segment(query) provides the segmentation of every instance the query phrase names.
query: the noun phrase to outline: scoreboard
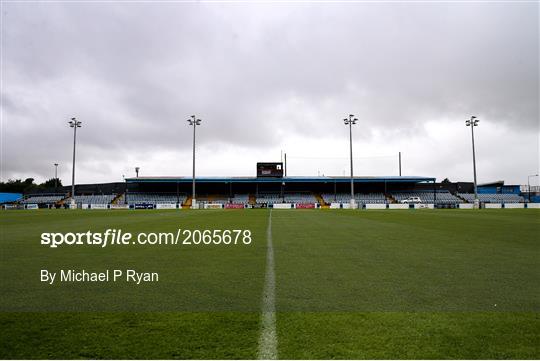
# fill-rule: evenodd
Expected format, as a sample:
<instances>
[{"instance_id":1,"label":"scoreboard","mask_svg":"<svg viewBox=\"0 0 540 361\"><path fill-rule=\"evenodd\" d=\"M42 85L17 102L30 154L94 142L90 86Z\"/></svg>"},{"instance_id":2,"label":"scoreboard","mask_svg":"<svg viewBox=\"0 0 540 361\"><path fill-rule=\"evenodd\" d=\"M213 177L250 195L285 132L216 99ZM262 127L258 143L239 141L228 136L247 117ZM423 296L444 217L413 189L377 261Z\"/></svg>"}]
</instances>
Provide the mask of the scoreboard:
<instances>
[{"instance_id":1,"label":"scoreboard","mask_svg":"<svg viewBox=\"0 0 540 361\"><path fill-rule=\"evenodd\" d=\"M267 177L282 178L284 173L283 170L283 163L279 162L268 162L266 163L257 163L257 177Z\"/></svg>"}]
</instances>

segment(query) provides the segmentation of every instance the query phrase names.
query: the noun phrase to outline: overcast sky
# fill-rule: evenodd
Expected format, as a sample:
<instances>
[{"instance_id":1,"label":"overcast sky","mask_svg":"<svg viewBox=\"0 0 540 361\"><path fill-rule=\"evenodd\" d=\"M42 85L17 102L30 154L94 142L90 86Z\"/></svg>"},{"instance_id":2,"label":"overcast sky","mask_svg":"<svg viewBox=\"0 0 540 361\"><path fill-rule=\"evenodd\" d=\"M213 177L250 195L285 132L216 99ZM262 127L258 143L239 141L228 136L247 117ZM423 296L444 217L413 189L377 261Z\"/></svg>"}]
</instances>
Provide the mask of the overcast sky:
<instances>
[{"instance_id":1,"label":"overcast sky","mask_svg":"<svg viewBox=\"0 0 540 361\"><path fill-rule=\"evenodd\" d=\"M71 183L72 130L66 122L76 116L83 124L77 135L77 183L121 181L123 176L134 176L134 166L140 166L140 176L191 175L192 129L185 120L193 113L203 120L197 131L197 175L255 175L256 161L279 161L281 150L288 154L288 175L348 175L349 131L341 119L351 112L360 119L353 129L355 175L398 175L398 151L403 153L403 174L429 176L456 181L472 181L471 134L464 121L473 114L481 119L476 135L478 182L501 180L514 184L526 184L528 175L539 173L539 6L538 2L352 3L193 3L92 2L2 3L1 180L32 177L39 181L55 176L53 163L59 163L59 176L66 185Z\"/></svg>"}]
</instances>

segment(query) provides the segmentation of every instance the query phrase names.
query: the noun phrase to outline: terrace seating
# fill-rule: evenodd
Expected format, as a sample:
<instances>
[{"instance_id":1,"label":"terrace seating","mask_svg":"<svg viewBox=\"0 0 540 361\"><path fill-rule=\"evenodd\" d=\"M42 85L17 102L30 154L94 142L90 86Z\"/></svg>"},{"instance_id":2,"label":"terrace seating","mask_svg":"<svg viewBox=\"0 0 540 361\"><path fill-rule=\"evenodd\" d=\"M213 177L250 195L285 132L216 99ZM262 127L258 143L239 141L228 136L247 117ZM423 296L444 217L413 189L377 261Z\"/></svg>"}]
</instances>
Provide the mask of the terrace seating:
<instances>
[{"instance_id":1,"label":"terrace seating","mask_svg":"<svg viewBox=\"0 0 540 361\"><path fill-rule=\"evenodd\" d=\"M350 197L351 197L350 193L335 193L337 194L331 193L324 193L320 195L323 199L325 203L331 203L335 202L340 203L347 203L350 201Z\"/></svg>"},{"instance_id":2,"label":"terrace seating","mask_svg":"<svg viewBox=\"0 0 540 361\"><path fill-rule=\"evenodd\" d=\"M256 197L256 202L260 204L268 204L283 203L283 197L278 193L259 193Z\"/></svg>"},{"instance_id":3,"label":"terrace seating","mask_svg":"<svg viewBox=\"0 0 540 361\"><path fill-rule=\"evenodd\" d=\"M523 197L516 194L478 194L478 198L480 202L485 203L521 203L525 201ZM471 203L474 202L474 193L458 193L459 196Z\"/></svg>"},{"instance_id":4,"label":"terrace seating","mask_svg":"<svg viewBox=\"0 0 540 361\"><path fill-rule=\"evenodd\" d=\"M53 204L63 199L65 197L62 195L29 195L29 196L21 201L22 204Z\"/></svg>"},{"instance_id":5,"label":"terrace seating","mask_svg":"<svg viewBox=\"0 0 540 361\"><path fill-rule=\"evenodd\" d=\"M259 193L256 199L257 203L269 204L282 203L317 203L317 199L313 194L309 193L302 193L297 192L293 193L284 193L283 196L279 193Z\"/></svg>"},{"instance_id":6,"label":"terrace seating","mask_svg":"<svg viewBox=\"0 0 540 361\"><path fill-rule=\"evenodd\" d=\"M309 193L284 193L285 203L318 203L316 198L313 194Z\"/></svg>"},{"instance_id":7,"label":"terrace seating","mask_svg":"<svg viewBox=\"0 0 540 361\"><path fill-rule=\"evenodd\" d=\"M169 204L184 203L187 198L185 194L180 194L177 198L176 194L150 193L131 193L131 192L127 194L127 204L145 203L150 204L167 203ZM126 198L124 194L118 201L119 204L126 204Z\"/></svg>"},{"instance_id":8,"label":"terrace seating","mask_svg":"<svg viewBox=\"0 0 540 361\"><path fill-rule=\"evenodd\" d=\"M354 198L357 204L383 204L387 203L387 199L383 193L356 193ZM325 203L349 203L351 197L350 193L323 193L321 195Z\"/></svg>"},{"instance_id":9,"label":"terrace seating","mask_svg":"<svg viewBox=\"0 0 540 361\"><path fill-rule=\"evenodd\" d=\"M446 190L436 190L436 192L428 190L423 191L419 191L397 192L393 192L392 196L399 202L408 198L413 197L419 197L423 203L432 203L438 205L450 205L454 204L463 203L463 200L455 196Z\"/></svg>"},{"instance_id":10,"label":"terrace seating","mask_svg":"<svg viewBox=\"0 0 540 361\"><path fill-rule=\"evenodd\" d=\"M234 203L245 204L249 203L249 194L235 194L233 198L231 198L231 203Z\"/></svg>"},{"instance_id":11,"label":"terrace seating","mask_svg":"<svg viewBox=\"0 0 540 361\"><path fill-rule=\"evenodd\" d=\"M355 195L355 199L357 203L362 204L383 204L387 203L387 199L383 193L358 193L356 194Z\"/></svg>"},{"instance_id":12,"label":"terrace seating","mask_svg":"<svg viewBox=\"0 0 540 361\"><path fill-rule=\"evenodd\" d=\"M114 193L109 195L77 195L73 198L77 204L110 204L115 197Z\"/></svg>"}]
</instances>

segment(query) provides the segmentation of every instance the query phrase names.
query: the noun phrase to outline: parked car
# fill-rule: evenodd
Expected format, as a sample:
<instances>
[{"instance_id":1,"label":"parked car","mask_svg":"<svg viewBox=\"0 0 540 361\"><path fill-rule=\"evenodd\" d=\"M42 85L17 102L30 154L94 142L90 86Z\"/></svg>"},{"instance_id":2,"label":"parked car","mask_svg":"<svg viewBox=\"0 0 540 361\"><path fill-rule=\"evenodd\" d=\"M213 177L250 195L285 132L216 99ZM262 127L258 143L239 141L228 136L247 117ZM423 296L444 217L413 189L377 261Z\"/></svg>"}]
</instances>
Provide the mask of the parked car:
<instances>
[{"instance_id":1,"label":"parked car","mask_svg":"<svg viewBox=\"0 0 540 361\"><path fill-rule=\"evenodd\" d=\"M422 201L420 197L409 197L409 198L401 200L402 205L403 204L407 204L422 203Z\"/></svg>"}]
</instances>

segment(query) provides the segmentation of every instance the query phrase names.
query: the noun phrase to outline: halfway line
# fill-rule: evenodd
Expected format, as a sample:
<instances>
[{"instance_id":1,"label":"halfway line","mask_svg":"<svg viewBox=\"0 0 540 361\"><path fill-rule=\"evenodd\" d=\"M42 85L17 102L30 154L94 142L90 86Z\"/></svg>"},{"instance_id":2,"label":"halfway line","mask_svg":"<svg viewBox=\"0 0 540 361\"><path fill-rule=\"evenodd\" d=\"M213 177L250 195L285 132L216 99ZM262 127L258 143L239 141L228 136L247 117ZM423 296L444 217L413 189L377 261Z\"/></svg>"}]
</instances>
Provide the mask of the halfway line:
<instances>
[{"instance_id":1,"label":"halfway line","mask_svg":"<svg viewBox=\"0 0 540 361\"><path fill-rule=\"evenodd\" d=\"M262 299L261 332L259 342L258 359L277 359L277 339L276 326L275 303L275 281L274 258L272 239L272 232L271 228L272 224L272 211L271 209L268 220L267 237L267 246L266 267L264 291Z\"/></svg>"}]
</instances>

